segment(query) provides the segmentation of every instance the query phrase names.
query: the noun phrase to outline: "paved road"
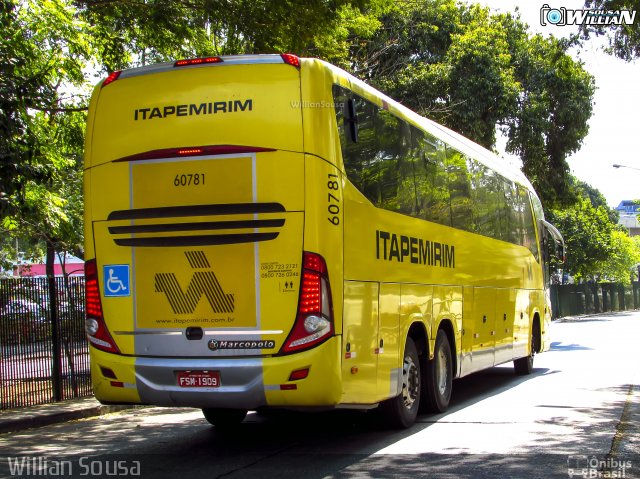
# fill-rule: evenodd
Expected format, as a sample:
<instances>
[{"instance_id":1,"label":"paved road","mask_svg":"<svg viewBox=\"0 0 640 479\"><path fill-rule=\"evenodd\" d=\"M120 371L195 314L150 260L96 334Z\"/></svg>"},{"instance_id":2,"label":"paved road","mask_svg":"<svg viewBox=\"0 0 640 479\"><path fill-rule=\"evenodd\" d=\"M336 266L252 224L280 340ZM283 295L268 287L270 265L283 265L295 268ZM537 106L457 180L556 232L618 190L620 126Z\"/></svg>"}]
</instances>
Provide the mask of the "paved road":
<instances>
[{"instance_id":1,"label":"paved road","mask_svg":"<svg viewBox=\"0 0 640 479\"><path fill-rule=\"evenodd\" d=\"M53 473L68 460L67 469L78 477L117 470L121 476L140 474L144 477L260 478L265 477L357 477L516 478L579 477L640 477L640 365L637 346L640 339L640 313L634 312L553 323L553 350L536 357L534 375L516 378L511 366L501 366L455 382L451 409L444 415L420 416L417 425L405 431L386 431L377 427L371 415L345 412L315 415L281 414L265 417L253 414L233 433L223 433L208 425L197 410L151 408L136 410L0 436L0 477L10 477L7 458L22 455L46 457L49 463L35 463Z\"/></svg>"}]
</instances>

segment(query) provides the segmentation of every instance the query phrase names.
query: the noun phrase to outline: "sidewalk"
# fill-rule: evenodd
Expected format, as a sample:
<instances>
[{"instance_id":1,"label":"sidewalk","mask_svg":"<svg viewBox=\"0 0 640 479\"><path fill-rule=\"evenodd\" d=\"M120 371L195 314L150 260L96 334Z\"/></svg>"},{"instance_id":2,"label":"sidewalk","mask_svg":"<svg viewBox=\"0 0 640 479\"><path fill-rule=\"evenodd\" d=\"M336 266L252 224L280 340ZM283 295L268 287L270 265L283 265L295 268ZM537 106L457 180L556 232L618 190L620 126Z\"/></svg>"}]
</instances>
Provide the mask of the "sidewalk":
<instances>
[{"instance_id":1,"label":"sidewalk","mask_svg":"<svg viewBox=\"0 0 640 479\"><path fill-rule=\"evenodd\" d=\"M93 397L84 398L69 400L61 402L21 408L0 411L0 433L14 432L26 429L44 426L57 423L90 417L98 416L131 408L141 406L119 405L102 405Z\"/></svg>"}]
</instances>

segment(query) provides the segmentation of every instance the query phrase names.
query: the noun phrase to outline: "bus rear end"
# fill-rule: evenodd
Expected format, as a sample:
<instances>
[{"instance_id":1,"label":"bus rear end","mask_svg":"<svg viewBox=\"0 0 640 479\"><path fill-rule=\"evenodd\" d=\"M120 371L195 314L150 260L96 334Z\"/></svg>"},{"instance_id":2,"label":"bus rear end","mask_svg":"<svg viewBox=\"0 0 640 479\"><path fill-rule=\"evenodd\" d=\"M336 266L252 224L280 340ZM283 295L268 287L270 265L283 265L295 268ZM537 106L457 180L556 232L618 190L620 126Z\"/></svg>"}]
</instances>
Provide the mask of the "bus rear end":
<instances>
[{"instance_id":1,"label":"bus rear end","mask_svg":"<svg viewBox=\"0 0 640 479\"><path fill-rule=\"evenodd\" d=\"M96 89L91 101L85 153L87 331L91 346L93 383L96 396L102 402L201 407L212 422L222 423L236 412L267 406L333 406L340 401L340 352L334 319L330 277L339 285L340 265L328 265L321 251L310 250L305 243L305 169L315 170L304 153L301 102L300 69L295 56L269 56L213 58L155 65L113 74Z\"/></svg>"}]
</instances>

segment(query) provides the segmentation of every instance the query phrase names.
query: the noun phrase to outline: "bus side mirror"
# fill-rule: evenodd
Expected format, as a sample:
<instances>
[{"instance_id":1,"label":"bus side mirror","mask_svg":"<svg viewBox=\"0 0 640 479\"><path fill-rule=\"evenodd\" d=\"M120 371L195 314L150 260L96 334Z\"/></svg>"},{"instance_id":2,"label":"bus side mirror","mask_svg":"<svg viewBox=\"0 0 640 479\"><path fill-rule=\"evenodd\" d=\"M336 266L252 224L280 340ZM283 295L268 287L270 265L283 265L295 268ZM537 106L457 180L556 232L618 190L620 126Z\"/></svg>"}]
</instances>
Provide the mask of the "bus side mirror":
<instances>
[{"instance_id":1,"label":"bus side mirror","mask_svg":"<svg viewBox=\"0 0 640 479\"><path fill-rule=\"evenodd\" d=\"M345 110L345 115L344 119L345 127L348 133L348 138L354 143L358 143L358 125L355 101L355 99L348 99Z\"/></svg>"},{"instance_id":2,"label":"bus side mirror","mask_svg":"<svg viewBox=\"0 0 640 479\"><path fill-rule=\"evenodd\" d=\"M553 254L556 259L563 265L566 261L566 248L564 240L561 234L558 229L551 224L544 220L541 220L542 224L546 231L549 238L553 245Z\"/></svg>"}]
</instances>

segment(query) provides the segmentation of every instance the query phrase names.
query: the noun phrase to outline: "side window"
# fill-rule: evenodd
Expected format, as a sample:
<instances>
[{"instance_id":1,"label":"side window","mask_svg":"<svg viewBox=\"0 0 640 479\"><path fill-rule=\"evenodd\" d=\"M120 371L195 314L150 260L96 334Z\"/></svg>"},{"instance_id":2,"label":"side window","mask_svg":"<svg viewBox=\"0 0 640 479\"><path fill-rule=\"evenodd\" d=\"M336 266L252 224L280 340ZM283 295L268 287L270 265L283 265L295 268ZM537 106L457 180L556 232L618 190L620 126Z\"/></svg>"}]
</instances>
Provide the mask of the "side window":
<instances>
[{"instance_id":1,"label":"side window","mask_svg":"<svg viewBox=\"0 0 640 479\"><path fill-rule=\"evenodd\" d=\"M386 110L342 87L334 85L334 99L342 153L347 177L365 197L377 207L525 246L538 258L538 250L535 237L535 223L527 190L506 179L478 161L472 159ZM531 197L536 214L536 198Z\"/></svg>"},{"instance_id":2,"label":"side window","mask_svg":"<svg viewBox=\"0 0 640 479\"><path fill-rule=\"evenodd\" d=\"M522 245L527 247L532 253L537 261L539 261L539 251L536 239L536 235L535 218L532 211L532 205L530 201L528 191L524 188L518 185L518 193L523 206L523 240Z\"/></svg>"},{"instance_id":3,"label":"side window","mask_svg":"<svg viewBox=\"0 0 640 479\"><path fill-rule=\"evenodd\" d=\"M471 197L474 205L473 216L473 223L474 231L480 234L501 240L501 217L504 207L504 192L502 182L502 177L479 162L469 158L468 165L471 181Z\"/></svg>"},{"instance_id":4,"label":"side window","mask_svg":"<svg viewBox=\"0 0 640 479\"><path fill-rule=\"evenodd\" d=\"M411 215L415 214L417 206L413 176L413 167L408 154L410 147L410 130L407 124L387 111L339 86L334 86L334 96L344 164L348 179L376 206L393 211ZM356 114L358 135L356 143L347 137L350 102Z\"/></svg>"},{"instance_id":5,"label":"side window","mask_svg":"<svg viewBox=\"0 0 640 479\"><path fill-rule=\"evenodd\" d=\"M379 176L377 180L379 187L378 201L373 203L382 208L409 215L414 215L416 204L413 168L408 156L410 141L410 132L407 124L387 111L380 108L368 102L364 101L367 105L367 110L372 112L373 132L377 141L377 154L374 158L374 163L377 168Z\"/></svg>"},{"instance_id":6,"label":"side window","mask_svg":"<svg viewBox=\"0 0 640 479\"><path fill-rule=\"evenodd\" d=\"M417 208L414 216L443 225L451 226L450 200L447 175L445 163L445 147L440 141L428 134L414 127L411 127L412 148L410 154L415 171L414 180L416 195Z\"/></svg>"},{"instance_id":7,"label":"side window","mask_svg":"<svg viewBox=\"0 0 640 479\"><path fill-rule=\"evenodd\" d=\"M516 186L513 182L503 178L502 180L503 204L500 214L501 239L508 242L520 245L523 245L522 232L523 225L522 212L523 208L517 191Z\"/></svg>"},{"instance_id":8,"label":"side window","mask_svg":"<svg viewBox=\"0 0 640 479\"><path fill-rule=\"evenodd\" d=\"M450 201L451 221L453 227L471 231L473 231L473 207L471 195L471 178L467 167L468 159L461 153L447 146L446 151L446 161L445 161L448 183Z\"/></svg>"}]
</instances>

